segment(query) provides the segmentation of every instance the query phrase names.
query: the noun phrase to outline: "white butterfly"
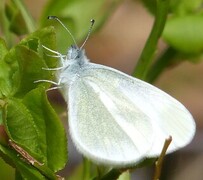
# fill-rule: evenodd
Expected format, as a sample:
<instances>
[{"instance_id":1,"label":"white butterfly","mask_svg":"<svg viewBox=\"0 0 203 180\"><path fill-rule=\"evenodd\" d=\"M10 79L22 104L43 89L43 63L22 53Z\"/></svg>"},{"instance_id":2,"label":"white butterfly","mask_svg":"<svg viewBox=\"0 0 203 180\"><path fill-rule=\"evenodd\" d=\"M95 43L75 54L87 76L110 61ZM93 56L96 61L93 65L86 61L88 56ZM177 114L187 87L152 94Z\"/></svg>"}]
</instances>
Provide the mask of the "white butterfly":
<instances>
[{"instance_id":1,"label":"white butterfly","mask_svg":"<svg viewBox=\"0 0 203 180\"><path fill-rule=\"evenodd\" d=\"M173 140L166 153L172 152L188 144L193 138L195 131L195 123L193 118L187 109L182 104L172 97L154 86L136 78L130 76L115 69L102 65L90 63L82 49L72 45L68 50L67 55L63 55L44 46L44 48L54 53L59 57L61 67L54 69L57 70L57 82L43 80L39 81L51 82L58 86L55 88L60 88L68 106L68 117L70 132L73 141L79 152L96 163L108 165L115 167L123 167L137 164L144 158L158 156L162 149L165 139L172 135Z\"/></svg>"}]
</instances>

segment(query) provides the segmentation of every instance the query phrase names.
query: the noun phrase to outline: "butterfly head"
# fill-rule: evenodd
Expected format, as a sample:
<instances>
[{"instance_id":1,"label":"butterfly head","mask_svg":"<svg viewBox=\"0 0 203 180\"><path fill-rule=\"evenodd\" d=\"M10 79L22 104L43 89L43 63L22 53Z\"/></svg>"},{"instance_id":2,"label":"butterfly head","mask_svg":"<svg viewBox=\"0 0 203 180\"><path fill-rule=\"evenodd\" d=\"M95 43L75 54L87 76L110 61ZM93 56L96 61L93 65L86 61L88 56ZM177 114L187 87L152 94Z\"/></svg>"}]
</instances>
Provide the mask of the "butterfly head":
<instances>
[{"instance_id":1,"label":"butterfly head","mask_svg":"<svg viewBox=\"0 0 203 180\"><path fill-rule=\"evenodd\" d=\"M71 45L68 50L66 58L66 60L69 60L63 63L67 64L65 63L67 63L68 66L72 64L79 65L80 67L86 63L86 62L90 62L89 61L85 55L85 50L78 47L79 46Z\"/></svg>"},{"instance_id":2,"label":"butterfly head","mask_svg":"<svg viewBox=\"0 0 203 180\"><path fill-rule=\"evenodd\" d=\"M68 50L67 55L67 59L70 60L74 60L79 59L84 56L84 50L77 47L78 46L72 45L71 46Z\"/></svg>"}]
</instances>

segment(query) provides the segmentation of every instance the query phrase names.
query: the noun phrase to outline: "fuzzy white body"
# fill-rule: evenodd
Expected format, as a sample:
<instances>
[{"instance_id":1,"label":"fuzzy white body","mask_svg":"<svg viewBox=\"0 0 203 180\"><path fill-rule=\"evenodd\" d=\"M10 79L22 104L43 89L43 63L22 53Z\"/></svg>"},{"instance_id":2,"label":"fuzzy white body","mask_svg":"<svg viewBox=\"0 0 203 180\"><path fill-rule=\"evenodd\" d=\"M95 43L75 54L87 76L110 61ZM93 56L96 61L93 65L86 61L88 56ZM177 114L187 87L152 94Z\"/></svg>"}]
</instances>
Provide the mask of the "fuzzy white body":
<instances>
[{"instance_id":1,"label":"fuzzy white body","mask_svg":"<svg viewBox=\"0 0 203 180\"><path fill-rule=\"evenodd\" d=\"M105 164L116 167L124 167L136 164L145 157L159 156L166 138L172 136L173 139L167 153L174 151L188 144L193 138L195 131L195 123L192 116L184 106L176 100L161 90L145 82L127 75L115 69L98 64L90 63L84 54L84 51L73 47L69 48L67 56L65 58L61 56L61 68L57 73L57 78L63 95L68 105L68 118L71 137L77 148L83 155L89 158L93 161L100 164Z\"/></svg>"}]
</instances>

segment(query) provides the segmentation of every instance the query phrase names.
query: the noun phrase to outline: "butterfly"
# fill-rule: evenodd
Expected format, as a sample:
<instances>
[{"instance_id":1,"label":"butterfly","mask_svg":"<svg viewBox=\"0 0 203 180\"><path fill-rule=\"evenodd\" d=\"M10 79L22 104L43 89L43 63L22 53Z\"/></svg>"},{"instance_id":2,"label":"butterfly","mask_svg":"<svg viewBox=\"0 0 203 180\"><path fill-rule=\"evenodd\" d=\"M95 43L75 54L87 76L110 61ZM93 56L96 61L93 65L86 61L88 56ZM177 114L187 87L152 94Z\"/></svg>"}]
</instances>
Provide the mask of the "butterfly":
<instances>
[{"instance_id":1,"label":"butterfly","mask_svg":"<svg viewBox=\"0 0 203 180\"><path fill-rule=\"evenodd\" d=\"M87 58L83 49L83 45L79 48L77 45L69 47L68 54L64 55L47 47L43 46L46 50L55 54L54 56L59 58L60 64L58 68L46 70L56 70L56 76L57 82L46 80L40 80L37 82L51 82L57 86L51 89L60 89L68 107L68 116L69 128L72 139L77 149L86 157L98 164L108 165L114 167L123 167L135 165L145 158L155 157L159 156L166 138L172 136L173 140L166 153L172 152L187 145L192 139L195 133L195 122L189 111L178 101L166 93L154 86L148 83L126 74L113 68L98 64L92 63ZM56 16L49 16L49 19L56 19L69 31ZM88 39L89 33L86 39Z\"/></svg>"}]
</instances>

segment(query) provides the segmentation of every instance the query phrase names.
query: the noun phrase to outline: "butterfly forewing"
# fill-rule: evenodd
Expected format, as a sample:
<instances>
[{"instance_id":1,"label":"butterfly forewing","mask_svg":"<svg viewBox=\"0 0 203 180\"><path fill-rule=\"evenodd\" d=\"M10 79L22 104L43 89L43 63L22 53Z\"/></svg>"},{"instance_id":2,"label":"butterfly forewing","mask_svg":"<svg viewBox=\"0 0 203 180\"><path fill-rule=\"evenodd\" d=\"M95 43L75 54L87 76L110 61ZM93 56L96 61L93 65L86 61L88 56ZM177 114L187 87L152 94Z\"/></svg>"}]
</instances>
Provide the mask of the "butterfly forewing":
<instances>
[{"instance_id":1,"label":"butterfly forewing","mask_svg":"<svg viewBox=\"0 0 203 180\"><path fill-rule=\"evenodd\" d=\"M93 73L89 72L91 76L81 76L70 86L69 93L69 121L70 131L74 142L79 151L80 151L85 155L98 163L102 163L117 166L129 165L137 162L147 155L152 146L154 139L154 134L150 118L140 108L133 104L129 96L119 92L119 88L116 83L114 84L110 81L102 82L102 78L97 78Z\"/></svg>"}]
</instances>

